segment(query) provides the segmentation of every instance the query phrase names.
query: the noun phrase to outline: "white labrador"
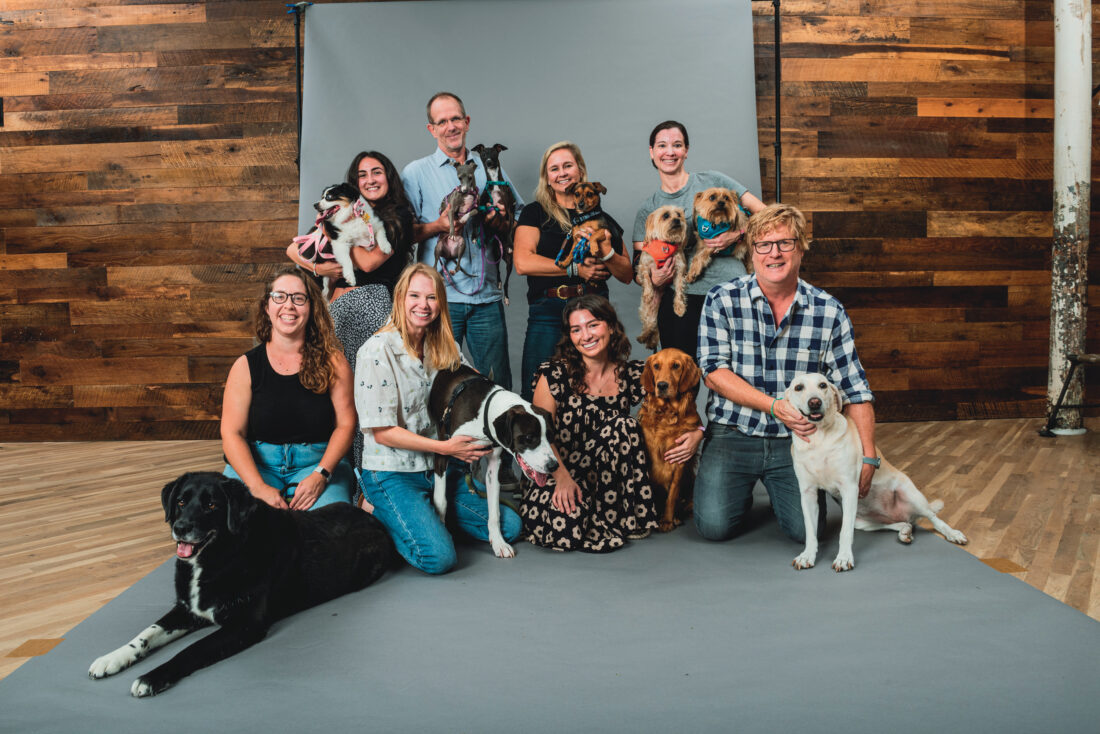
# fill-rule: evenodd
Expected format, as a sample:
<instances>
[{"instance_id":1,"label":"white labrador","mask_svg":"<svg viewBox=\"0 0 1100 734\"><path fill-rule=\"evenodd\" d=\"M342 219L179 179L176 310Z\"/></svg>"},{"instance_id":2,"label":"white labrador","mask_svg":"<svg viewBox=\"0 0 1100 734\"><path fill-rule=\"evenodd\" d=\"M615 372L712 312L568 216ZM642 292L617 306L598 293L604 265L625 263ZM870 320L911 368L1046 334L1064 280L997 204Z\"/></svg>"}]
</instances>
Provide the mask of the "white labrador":
<instances>
[{"instance_id":1,"label":"white labrador","mask_svg":"<svg viewBox=\"0 0 1100 734\"><path fill-rule=\"evenodd\" d=\"M838 553L832 565L836 571L850 570L855 564L852 550L854 529L869 530L895 529L901 542L909 544L913 537L913 520L924 516L949 542L967 544L966 536L939 519L936 513L944 508L941 500L930 503L909 478L878 454L881 464L874 474L870 491L864 499L858 499L858 487L862 466L863 450L854 421L841 413L840 391L821 374L804 374L792 381L784 393L785 399L818 427L806 441L796 437L792 441L793 467L799 483L806 530L806 549L792 561L797 570L814 566L818 550L816 531L818 520L817 489L823 489L842 502L842 521Z\"/></svg>"}]
</instances>

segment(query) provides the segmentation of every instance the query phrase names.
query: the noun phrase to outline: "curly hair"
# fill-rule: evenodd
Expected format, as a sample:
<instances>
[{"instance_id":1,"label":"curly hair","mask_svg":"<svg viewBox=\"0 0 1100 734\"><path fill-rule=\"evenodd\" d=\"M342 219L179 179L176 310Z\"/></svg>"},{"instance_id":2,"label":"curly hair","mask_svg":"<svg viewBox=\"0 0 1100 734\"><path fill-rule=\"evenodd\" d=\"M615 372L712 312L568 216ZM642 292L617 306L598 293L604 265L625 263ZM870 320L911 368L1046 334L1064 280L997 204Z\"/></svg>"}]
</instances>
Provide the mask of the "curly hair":
<instances>
[{"instance_id":1,"label":"curly hair","mask_svg":"<svg viewBox=\"0 0 1100 734\"><path fill-rule=\"evenodd\" d=\"M587 392L585 364L581 355L574 345L570 336L570 316L575 312L583 310L589 311L595 319L606 323L610 331L608 350L608 357L616 372L616 378L620 379L631 350L630 342L614 307L605 297L594 294L587 294L568 300L562 313L562 323L563 333L556 346L554 358L564 363L571 388L579 395Z\"/></svg>"},{"instance_id":2,"label":"curly hair","mask_svg":"<svg viewBox=\"0 0 1100 734\"><path fill-rule=\"evenodd\" d=\"M335 377L334 358L344 352L335 335L333 321L322 293L313 279L306 277L298 268L283 268L268 283L259 301L254 320L255 335L261 343L270 342L272 335L272 325L267 309L270 293L275 281L284 276L293 276L303 283L309 305L309 317L306 324L305 341L301 348L302 360L298 375L300 383L307 389L316 394L323 394L328 391Z\"/></svg>"},{"instance_id":3,"label":"curly hair","mask_svg":"<svg viewBox=\"0 0 1100 734\"><path fill-rule=\"evenodd\" d=\"M373 211L383 222L388 238L393 242L403 242L412 237L412 232L404 232L403 220L412 218L412 207L407 197L401 178L394 165L388 157L377 151L369 150L358 153L353 159L347 171L345 179L347 183L359 190L358 172L360 164L364 158L373 158L382 164L388 188L387 194L380 200L371 204Z\"/></svg>"}]
</instances>

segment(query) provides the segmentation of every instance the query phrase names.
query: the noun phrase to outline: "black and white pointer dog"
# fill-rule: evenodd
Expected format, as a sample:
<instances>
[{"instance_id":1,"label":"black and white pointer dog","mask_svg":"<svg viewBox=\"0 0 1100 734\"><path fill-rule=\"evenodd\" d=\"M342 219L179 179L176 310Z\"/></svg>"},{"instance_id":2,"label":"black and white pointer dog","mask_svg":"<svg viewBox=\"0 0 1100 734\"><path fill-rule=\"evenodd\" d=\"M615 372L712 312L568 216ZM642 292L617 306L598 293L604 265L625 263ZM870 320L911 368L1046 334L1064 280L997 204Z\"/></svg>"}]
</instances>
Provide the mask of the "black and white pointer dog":
<instances>
[{"instance_id":1,"label":"black and white pointer dog","mask_svg":"<svg viewBox=\"0 0 1100 734\"><path fill-rule=\"evenodd\" d=\"M348 504L333 504L311 512L275 509L254 498L242 482L213 472L186 473L162 489L162 503L177 546L175 580L177 601L171 611L137 635L131 642L93 661L88 675L98 679L120 672L171 641L214 623L220 628L186 648L170 660L135 680L130 689L135 698L158 694L194 672L244 650L263 639L274 621L371 584L396 562L396 554L391 539L378 519Z\"/></svg>"},{"instance_id":2,"label":"black and white pointer dog","mask_svg":"<svg viewBox=\"0 0 1100 734\"><path fill-rule=\"evenodd\" d=\"M500 488L498 475L502 453L506 451L514 456L522 470L539 487L545 486L551 473L557 469L558 463L549 440L552 418L548 412L533 405L516 394L497 385L468 366L463 365L454 370L442 370L435 376L429 397L428 410L442 441L458 433L491 443L493 450L488 459L485 482L488 505L488 535L494 554L501 558L514 557L514 550L503 538L500 528ZM446 517L446 469L449 457L436 454L434 466L435 476L433 502L441 518Z\"/></svg>"}]
</instances>

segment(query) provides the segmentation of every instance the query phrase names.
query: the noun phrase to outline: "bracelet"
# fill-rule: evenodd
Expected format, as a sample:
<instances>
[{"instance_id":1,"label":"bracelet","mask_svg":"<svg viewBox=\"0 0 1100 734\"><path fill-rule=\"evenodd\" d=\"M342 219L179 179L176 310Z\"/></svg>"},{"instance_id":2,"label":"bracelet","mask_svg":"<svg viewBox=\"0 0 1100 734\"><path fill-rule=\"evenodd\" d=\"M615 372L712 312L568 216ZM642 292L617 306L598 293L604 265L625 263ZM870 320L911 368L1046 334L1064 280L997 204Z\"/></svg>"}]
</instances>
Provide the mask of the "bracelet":
<instances>
[{"instance_id":1,"label":"bracelet","mask_svg":"<svg viewBox=\"0 0 1100 734\"><path fill-rule=\"evenodd\" d=\"M614 250L612 249L607 255L601 258L600 259L601 262L606 262L610 260L616 254Z\"/></svg>"},{"instance_id":2,"label":"bracelet","mask_svg":"<svg viewBox=\"0 0 1100 734\"><path fill-rule=\"evenodd\" d=\"M772 403L770 409L771 416L777 420L779 420L774 411L774 407L777 402L785 398L780 397L778 398L774 398Z\"/></svg>"},{"instance_id":3,"label":"bracelet","mask_svg":"<svg viewBox=\"0 0 1100 734\"><path fill-rule=\"evenodd\" d=\"M704 433L705 433L705 428L701 423L698 427L697 425L698 430Z\"/></svg>"}]
</instances>

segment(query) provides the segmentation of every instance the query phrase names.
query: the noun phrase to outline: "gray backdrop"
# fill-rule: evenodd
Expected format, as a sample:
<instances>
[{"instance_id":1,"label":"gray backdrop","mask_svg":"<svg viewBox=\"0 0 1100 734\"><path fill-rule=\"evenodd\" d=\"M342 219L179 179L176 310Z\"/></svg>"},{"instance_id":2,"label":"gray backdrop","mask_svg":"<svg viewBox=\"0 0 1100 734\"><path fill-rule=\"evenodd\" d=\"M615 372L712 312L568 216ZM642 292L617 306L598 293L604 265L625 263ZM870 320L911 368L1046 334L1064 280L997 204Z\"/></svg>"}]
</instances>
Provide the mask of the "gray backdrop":
<instances>
[{"instance_id":1,"label":"gray backdrop","mask_svg":"<svg viewBox=\"0 0 1100 734\"><path fill-rule=\"evenodd\" d=\"M751 10L749 0L438 0L434 1L315 5L308 10L304 26L304 99L299 232L306 232L316 216L311 206L325 186L342 180L352 156L363 148L383 151L398 167L432 152L436 143L426 129L425 103L436 91L451 91L461 96L471 117L468 145L505 143L502 163L524 200L532 201L542 153L550 144L566 138L581 146L591 179L606 184L605 209L630 232L639 203L659 186L647 154L649 132L655 124L670 118L684 122L692 138L687 170L719 169L760 194ZM513 277L508 320L513 374L517 375L527 312L524 277ZM632 339L638 334L637 287L612 284L612 297Z\"/></svg>"}]
</instances>

